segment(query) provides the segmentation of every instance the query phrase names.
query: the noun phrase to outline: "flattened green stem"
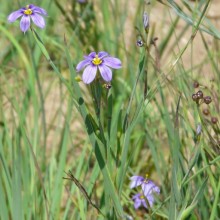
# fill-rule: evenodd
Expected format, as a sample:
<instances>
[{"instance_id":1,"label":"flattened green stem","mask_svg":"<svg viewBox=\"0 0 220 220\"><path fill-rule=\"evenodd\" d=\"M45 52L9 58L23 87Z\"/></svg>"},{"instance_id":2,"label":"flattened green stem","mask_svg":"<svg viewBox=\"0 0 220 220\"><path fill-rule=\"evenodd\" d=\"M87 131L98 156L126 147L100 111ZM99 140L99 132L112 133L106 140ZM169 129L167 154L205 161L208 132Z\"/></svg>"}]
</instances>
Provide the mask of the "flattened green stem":
<instances>
[{"instance_id":1,"label":"flattened green stem","mask_svg":"<svg viewBox=\"0 0 220 220\"><path fill-rule=\"evenodd\" d=\"M78 102L79 110L82 117L85 123L86 129L87 127L87 132L91 143L97 160L105 181L107 193L111 198L114 204L114 206L117 212L120 217L123 217L123 209L120 203L120 201L117 193L113 183L105 160L104 161L105 155L105 150L103 144L99 141L98 140L93 129L92 123L88 114L88 112L81 94L81 91L79 86L75 79L76 76L75 71L73 68L70 56L67 46L65 46L65 50L71 76L72 83L74 92L77 98L76 99Z\"/></svg>"}]
</instances>

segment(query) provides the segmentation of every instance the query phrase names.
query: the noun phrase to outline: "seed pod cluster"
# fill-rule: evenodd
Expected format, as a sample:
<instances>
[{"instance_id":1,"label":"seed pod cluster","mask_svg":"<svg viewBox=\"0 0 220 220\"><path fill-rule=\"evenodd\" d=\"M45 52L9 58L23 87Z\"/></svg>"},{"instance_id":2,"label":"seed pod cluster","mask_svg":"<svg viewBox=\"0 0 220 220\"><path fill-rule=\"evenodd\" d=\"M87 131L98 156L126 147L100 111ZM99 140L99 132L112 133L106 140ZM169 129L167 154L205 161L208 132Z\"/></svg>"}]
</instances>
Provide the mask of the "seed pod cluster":
<instances>
[{"instance_id":1,"label":"seed pod cluster","mask_svg":"<svg viewBox=\"0 0 220 220\"><path fill-rule=\"evenodd\" d=\"M198 90L196 93L192 94L192 100L198 104L196 105L200 105L199 106L203 103L207 105L208 105L212 102L212 97L210 96L204 96L204 94L202 90ZM210 110L209 112L208 106L205 108L204 108L202 112L205 117L207 117L209 116L209 121L214 126L218 124L218 118L214 117L215 116L210 115ZM199 82L195 81L193 83L193 88L198 89L200 86ZM208 119L208 118L205 118L207 119Z\"/></svg>"},{"instance_id":2,"label":"seed pod cluster","mask_svg":"<svg viewBox=\"0 0 220 220\"><path fill-rule=\"evenodd\" d=\"M203 103L207 104L208 105L212 102L212 98L209 96L204 96L203 92L200 90L196 92L197 93L192 94L192 100L194 101L199 105Z\"/></svg>"}]
</instances>

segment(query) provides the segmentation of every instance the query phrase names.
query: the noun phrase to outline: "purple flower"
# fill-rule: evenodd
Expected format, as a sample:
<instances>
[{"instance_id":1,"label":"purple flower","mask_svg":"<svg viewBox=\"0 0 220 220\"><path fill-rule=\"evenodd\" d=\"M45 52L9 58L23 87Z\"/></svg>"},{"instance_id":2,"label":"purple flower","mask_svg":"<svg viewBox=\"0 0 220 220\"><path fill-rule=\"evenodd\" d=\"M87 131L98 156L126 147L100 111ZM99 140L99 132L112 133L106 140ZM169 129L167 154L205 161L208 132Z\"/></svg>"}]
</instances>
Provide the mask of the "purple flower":
<instances>
[{"instance_id":1,"label":"purple flower","mask_svg":"<svg viewBox=\"0 0 220 220\"><path fill-rule=\"evenodd\" d=\"M30 25L30 17L32 20L38 27L43 28L45 27L45 23L44 19L41 15L47 16L47 12L42 8L39 7L32 4L29 5L26 5L26 7L24 7L18 10L11 13L8 17L8 21L12 23L13 22L17 20L18 18L22 16L20 23L20 28L22 32L26 32L29 29Z\"/></svg>"},{"instance_id":2,"label":"purple flower","mask_svg":"<svg viewBox=\"0 0 220 220\"><path fill-rule=\"evenodd\" d=\"M139 193L135 194L132 198L132 199L134 202L134 208L137 209L142 206L146 208L147 208L147 206L144 195L140 194L142 193Z\"/></svg>"},{"instance_id":3,"label":"purple flower","mask_svg":"<svg viewBox=\"0 0 220 220\"><path fill-rule=\"evenodd\" d=\"M154 202L154 197L153 193L155 193L159 194L160 192L160 188L151 180L147 178L145 178L141 176L133 176L129 179L131 180L130 188L134 188L140 186L141 186L143 195L145 196L149 203L151 207L152 206Z\"/></svg>"},{"instance_id":4,"label":"purple flower","mask_svg":"<svg viewBox=\"0 0 220 220\"><path fill-rule=\"evenodd\" d=\"M84 71L83 72L82 79L85 84L89 84L94 80L96 76L96 74L98 69L104 81L109 82L112 80L112 71L109 67L114 68L112 69L117 69L121 68L121 61L118 59L110 56L107 52L102 51L97 54L95 53L97 52L91 52L88 56L84 56L85 59L78 64L76 68L76 70L77 72L81 70L85 67Z\"/></svg>"}]
</instances>

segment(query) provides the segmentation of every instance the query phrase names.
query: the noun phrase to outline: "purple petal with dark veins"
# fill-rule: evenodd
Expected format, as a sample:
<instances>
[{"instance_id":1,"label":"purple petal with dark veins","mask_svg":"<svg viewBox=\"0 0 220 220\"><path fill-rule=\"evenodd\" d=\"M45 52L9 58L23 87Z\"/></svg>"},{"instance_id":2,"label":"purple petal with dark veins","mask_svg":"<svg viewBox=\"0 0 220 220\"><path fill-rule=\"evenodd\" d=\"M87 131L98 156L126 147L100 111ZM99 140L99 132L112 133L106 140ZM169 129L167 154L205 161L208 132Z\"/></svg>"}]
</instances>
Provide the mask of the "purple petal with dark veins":
<instances>
[{"instance_id":1,"label":"purple petal with dark veins","mask_svg":"<svg viewBox=\"0 0 220 220\"><path fill-rule=\"evenodd\" d=\"M44 28L45 26L45 22L43 17L36 13L32 14L31 17L32 20L35 24L37 26L41 28Z\"/></svg>"},{"instance_id":2,"label":"purple petal with dark veins","mask_svg":"<svg viewBox=\"0 0 220 220\"><path fill-rule=\"evenodd\" d=\"M117 69L121 68L122 67L121 62L118 58L110 57L105 57L104 59L103 57L104 64L112 68Z\"/></svg>"},{"instance_id":3,"label":"purple petal with dark veins","mask_svg":"<svg viewBox=\"0 0 220 220\"><path fill-rule=\"evenodd\" d=\"M85 55L84 58L87 59L88 59L88 58L92 60L94 57L95 59L96 53L97 52L92 52L88 55Z\"/></svg>"},{"instance_id":4,"label":"purple petal with dark veins","mask_svg":"<svg viewBox=\"0 0 220 220\"><path fill-rule=\"evenodd\" d=\"M141 200L135 200L134 203L134 208L137 209L141 206Z\"/></svg>"},{"instance_id":5,"label":"purple petal with dark veins","mask_svg":"<svg viewBox=\"0 0 220 220\"><path fill-rule=\"evenodd\" d=\"M82 78L82 79L85 84L88 84L92 82L95 78L97 70L97 66L90 65L86 67L83 73Z\"/></svg>"},{"instance_id":6,"label":"purple petal with dark veins","mask_svg":"<svg viewBox=\"0 0 220 220\"><path fill-rule=\"evenodd\" d=\"M142 206L143 206L147 209L148 208L146 203L145 199L141 199Z\"/></svg>"},{"instance_id":7,"label":"purple petal with dark veins","mask_svg":"<svg viewBox=\"0 0 220 220\"><path fill-rule=\"evenodd\" d=\"M18 10L13 12L7 17L9 18L7 18L9 22L13 22L19 18L19 17L23 15L23 10L21 9Z\"/></svg>"},{"instance_id":8,"label":"purple petal with dark veins","mask_svg":"<svg viewBox=\"0 0 220 220\"><path fill-rule=\"evenodd\" d=\"M106 53L108 52L102 51L98 53L98 57L101 59L102 59L110 54Z\"/></svg>"},{"instance_id":9,"label":"purple petal with dark veins","mask_svg":"<svg viewBox=\"0 0 220 220\"><path fill-rule=\"evenodd\" d=\"M86 66L91 63L91 60L90 59L86 59L84 60L79 63L78 64L76 67L76 71L78 72L84 68Z\"/></svg>"},{"instance_id":10,"label":"purple petal with dark veins","mask_svg":"<svg viewBox=\"0 0 220 220\"><path fill-rule=\"evenodd\" d=\"M47 16L47 11L44 9L40 7L33 5L31 6L34 6L30 9L32 9L34 13L38 13L43 15L46 16Z\"/></svg>"},{"instance_id":11,"label":"purple petal with dark veins","mask_svg":"<svg viewBox=\"0 0 220 220\"><path fill-rule=\"evenodd\" d=\"M155 200L153 194L149 194L147 197L148 202L150 205L151 208L153 205Z\"/></svg>"},{"instance_id":12,"label":"purple petal with dark veins","mask_svg":"<svg viewBox=\"0 0 220 220\"><path fill-rule=\"evenodd\" d=\"M146 183L144 182L141 187L142 187L143 193L145 196L146 197L154 192L159 194L160 192L160 190L158 186L156 186L156 185L153 181L149 180L148 179Z\"/></svg>"},{"instance_id":13,"label":"purple petal with dark veins","mask_svg":"<svg viewBox=\"0 0 220 220\"><path fill-rule=\"evenodd\" d=\"M144 182L144 177L140 176L133 176L129 179L131 180L130 188L132 188L136 187L140 185Z\"/></svg>"},{"instance_id":14,"label":"purple petal with dark veins","mask_svg":"<svg viewBox=\"0 0 220 220\"><path fill-rule=\"evenodd\" d=\"M110 68L104 65L99 65L98 67L101 75L103 79L107 82L111 81L112 79L112 72Z\"/></svg>"},{"instance_id":15,"label":"purple petal with dark veins","mask_svg":"<svg viewBox=\"0 0 220 220\"><path fill-rule=\"evenodd\" d=\"M141 194L139 193L138 193L132 196L133 201L134 200L138 198L140 198Z\"/></svg>"},{"instance_id":16,"label":"purple petal with dark veins","mask_svg":"<svg viewBox=\"0 0 220 220\"><path fill-rule=\"evenodd\" d=\"M86 55L82 56L85 58L83 59L87 59L91 61L95 58L94 57Z\"/></svg>"},{"instance_id":17,"label":"purple petal with dark veins","mask_svg":"<svg viewBox=\"0 0 220 220\"><path fill-rule=\"evenodd\" d=\"M30 25L30 16L23 15L23 17L21 18L20 25L20 29L23 31L21 32L25 32L29 29Z\"/></svg>"}]
</instances>

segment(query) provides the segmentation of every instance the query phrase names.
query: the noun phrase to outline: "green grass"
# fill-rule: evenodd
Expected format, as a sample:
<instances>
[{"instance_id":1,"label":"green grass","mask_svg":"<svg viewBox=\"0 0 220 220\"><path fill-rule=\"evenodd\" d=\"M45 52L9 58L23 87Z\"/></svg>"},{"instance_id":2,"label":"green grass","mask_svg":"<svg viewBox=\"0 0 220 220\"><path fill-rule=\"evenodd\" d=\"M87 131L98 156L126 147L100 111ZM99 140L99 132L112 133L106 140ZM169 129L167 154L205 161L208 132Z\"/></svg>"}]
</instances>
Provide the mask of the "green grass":
<instances>
[{"instance_id":1,"label":"green grass","mask_svg":"<svg viewBox=\"0 0 220 220\"><path fill-rule=\"evenodd\" d=\"M73 0L61 4L60 1L42 1L40 6L46 9L49 15L46 19L47 27L43 30L33 27L24 34L20 30L18 21L12 24L7 22L7 14L28 3L20 0L20 5L9 2L2 3L0 11L0 132L0 219L75 219L174 219L219 219L220 213L220 132L219 121L216 125L210 121L213 116L219 118L220 105L219 100L220 79L219 74L219 45L220 33L209 13L212 7L219 7L218 3L203 0L199 1L151 1L150 5L141 1L97 0L81 5ZM91 51L105 51L122 61L122 69L113 71L112 89L106 90L98 79L88 86L74 78L79 75L75 70L76 65ZM134 210L132 196L141 189L129 189L129 178L133 175L145 176L146 172L161 189L160 195L155 197L155 203L151 208ZM212 96L212 102L208 105L204 104L198 105L192 99L192 94L202 89L204 96ZM150 16L150 27L148 32L143 31L142 16L145 10ZM142 38L145 47L137 47L136 40ZM202 127L201 135L195 132L199 123ZM199 81L200 88L193 88L193 81ZM208 108L210 113L207 117L202 111ZM73 180L68 175L69 171L74 175Z\"/></svg>"}]
</instances>

